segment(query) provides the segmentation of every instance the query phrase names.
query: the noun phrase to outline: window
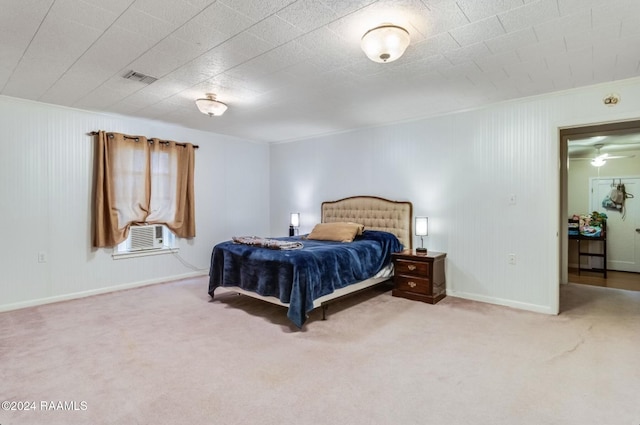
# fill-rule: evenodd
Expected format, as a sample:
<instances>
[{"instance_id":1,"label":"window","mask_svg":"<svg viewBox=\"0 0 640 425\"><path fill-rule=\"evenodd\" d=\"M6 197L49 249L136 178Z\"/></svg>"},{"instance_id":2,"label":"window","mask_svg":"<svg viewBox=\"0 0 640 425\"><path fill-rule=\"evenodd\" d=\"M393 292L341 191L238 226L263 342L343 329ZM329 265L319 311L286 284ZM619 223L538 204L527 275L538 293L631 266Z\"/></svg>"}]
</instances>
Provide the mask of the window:
<instances>
[{"instance_id":1,"label":"window","mask_svg":"<svg viewBox=\"0 0 640 425\"><path fill-rule=\"evenodd\" d=\"M189 143L184 144L156 139L148 139L142 136L128 136L117 133L106 133L101 131L97 134L96 161L94 247L113 247L116 254L135 252L139 255L144 255L143 251L163 251L175 249L175 236L186 238L195 237L194 194L194 146ZM138 245L138 234L145 236L145 232L150 234L149 240ZM163 240L159 247L158 240Z\"/></svg>"}]
</instances>

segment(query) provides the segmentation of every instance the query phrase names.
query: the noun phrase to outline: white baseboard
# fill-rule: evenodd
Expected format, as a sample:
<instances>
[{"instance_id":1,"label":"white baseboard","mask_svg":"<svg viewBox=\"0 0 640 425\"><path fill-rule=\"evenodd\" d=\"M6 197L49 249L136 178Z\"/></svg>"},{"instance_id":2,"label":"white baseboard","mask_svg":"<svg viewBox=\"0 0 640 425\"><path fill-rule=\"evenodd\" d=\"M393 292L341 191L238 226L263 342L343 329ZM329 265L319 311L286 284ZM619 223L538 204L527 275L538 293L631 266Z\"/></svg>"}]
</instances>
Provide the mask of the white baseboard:
<instances>
[{"instance_id":1,"label":"white baseboard","mask_svg":"<svg viewBox=\"0 0 640 425\"><path fill-rule=\"evenodd\" d=\"M168 277L158 278L102 288L50 297L3 305L0 305L0 312L3 312L36 306L71 300L123 290L130 289L187 278L203 276L208 274L208 270L204 270Z\"/></svg>"},{"instance_id":2,"label":"white baseboard","mask_svg":"<svg viewBox=\"0 0 640 425\"><path fill-rule=\"evenodd\" d=\"M447 290L447 295L449 296L487 303L509 307L533 312L553 315L557 314L548 306L525 303L493 297L484 296L480 295L462 292Z\"/></svg>"}]
</instances>

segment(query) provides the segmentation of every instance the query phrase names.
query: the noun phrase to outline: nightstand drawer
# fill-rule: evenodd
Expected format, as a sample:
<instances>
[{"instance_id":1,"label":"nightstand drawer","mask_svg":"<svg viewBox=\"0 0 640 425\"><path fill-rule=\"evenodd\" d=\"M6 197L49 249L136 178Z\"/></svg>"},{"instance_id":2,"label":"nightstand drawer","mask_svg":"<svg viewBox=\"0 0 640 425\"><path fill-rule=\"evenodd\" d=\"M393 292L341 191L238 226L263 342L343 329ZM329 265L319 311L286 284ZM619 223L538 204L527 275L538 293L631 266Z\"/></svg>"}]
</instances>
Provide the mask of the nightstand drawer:
<instances>
[{"instance_id":1,"label":"nightstand drawer","mask_svg":"<svg viewBox=\"0 0 640 425\"><path fill-rule=\"evenodd\" d=\"M425 279L407 276L395 275L394 278L394 283L397 290L422 294L431 294L430 279Z\"/></svg>"},{"instance_id":2,"label":"nightstand drawer","mask_svg":"<svg viewBox=\"0 0 640 425\"><path fill-rule=\"evenodd\" d=\"M427 277L429 274L429 263L425 262L409 261L400 259L396 259L394 263L395 271L394 269L394 274L407 274Z\"/></svg>"}]
</instances>

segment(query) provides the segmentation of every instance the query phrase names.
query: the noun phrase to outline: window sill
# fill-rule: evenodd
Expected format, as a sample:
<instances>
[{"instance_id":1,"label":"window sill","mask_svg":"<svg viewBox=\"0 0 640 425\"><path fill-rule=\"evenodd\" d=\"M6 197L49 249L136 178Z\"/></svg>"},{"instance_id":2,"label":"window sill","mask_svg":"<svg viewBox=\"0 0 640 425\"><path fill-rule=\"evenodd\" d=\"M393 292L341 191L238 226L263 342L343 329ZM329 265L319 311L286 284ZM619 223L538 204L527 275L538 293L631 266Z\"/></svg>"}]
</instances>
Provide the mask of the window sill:
<instances>
[{"instance_id":1,"label":"window sill","mask_svg":"<svg viewBox=\"0 0 640 425\"><path fill-rule=\"evenodd\" d=\"M160 248L162 249L146 250L130 252L121 252L113 253L112 257L114 260L130 258L139 257L151 256L158 255L170 254L179 252L179 248Z\"/></svg>"}]
</instances>

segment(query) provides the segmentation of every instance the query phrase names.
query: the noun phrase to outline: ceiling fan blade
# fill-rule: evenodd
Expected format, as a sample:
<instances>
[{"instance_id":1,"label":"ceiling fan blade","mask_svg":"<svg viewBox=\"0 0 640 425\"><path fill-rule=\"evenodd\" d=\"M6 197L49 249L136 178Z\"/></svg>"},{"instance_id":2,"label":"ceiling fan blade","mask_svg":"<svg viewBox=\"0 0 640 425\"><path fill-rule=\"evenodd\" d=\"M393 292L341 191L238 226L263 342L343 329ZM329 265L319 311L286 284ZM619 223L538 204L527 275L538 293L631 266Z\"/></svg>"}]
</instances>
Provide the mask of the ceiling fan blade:
<instances>
[{"instance_id":1,"label":"ceiling fan blade","mask_svg":"<svg viewBox=\"0 0 640 425\"><path fill-rule=\"evenodd\" d=\"M571 157L568 159L573 160L595 160L599 158L603 160L619 159L630 158L634 158L635 156L636 155L631 155L617 156L599 155L601 156L593 157Z\"/></svg>"},{"instance_id":2,"label":"ceiling fan blade","mask_svg":"<svg viewBox=\"0 0 640 425\"><path fill-rule=\"evenodd\" d=\"M600 163L600 165L604 164L607 160L614 159L632 158L636 155L610 155L607 153L601 153L601 150L604 146L604 144L599 143L593 145L596 151L596 156L583 157L585 156L571 157L568 159L573 160L588 160L592 161L592 165L600 166L594 163Z\"/></svg>"},{"instance_id":3,"label":"ceiling fan blade","mask_svg":"<svg viewBox=\"0 0 640 425\"><path fill-rule=\"evenodd\" d=\"M634 155L622 155L620 156L610 156L606 159L615 159L632 158L636 156Z\"/></svg>"}]
</instances>

